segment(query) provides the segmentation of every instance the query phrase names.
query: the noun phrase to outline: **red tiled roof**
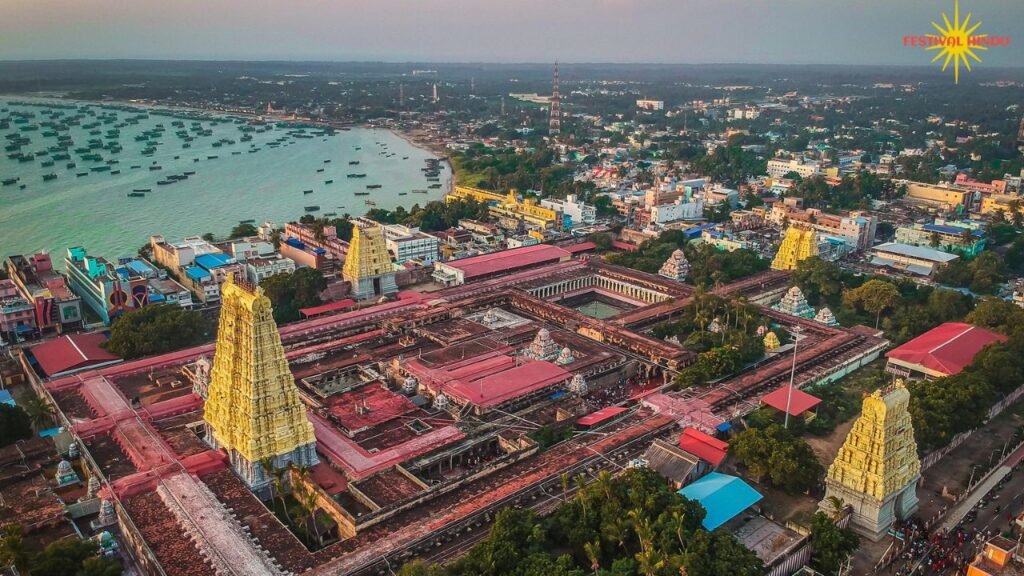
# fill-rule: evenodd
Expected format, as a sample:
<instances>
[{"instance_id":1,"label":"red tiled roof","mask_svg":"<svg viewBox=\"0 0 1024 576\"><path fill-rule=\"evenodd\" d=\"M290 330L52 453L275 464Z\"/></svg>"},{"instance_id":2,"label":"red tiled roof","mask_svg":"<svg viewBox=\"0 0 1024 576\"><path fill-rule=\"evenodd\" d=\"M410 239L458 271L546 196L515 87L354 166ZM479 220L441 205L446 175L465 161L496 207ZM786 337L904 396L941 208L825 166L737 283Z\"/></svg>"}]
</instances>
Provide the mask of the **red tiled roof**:
<instances>
[{"instance_id":1,"label":"red tiled roof","mask_svg":"<svg viewBox=\"0 0 1024 576\"><path fill-rule=\"evenodd\" d=\"M606 421L622 413L627 411L627 408L614 406L609 406L580 418L577 422L581 425L586 426L592 426Z\"/></svg>"},{"instance_id":2,"label":"red tiled roof","mask_svg":"<svg viewBox=\"0 0 1024 576\"><path fill-rule=\"evenodd\" d=\"M506 250L447 262L446 265L463 271L465 281L480 276L546 263L559 261L570 256L569 252L558 247L544 244L536 244L529 246Z\"/></svg>"},{"instance_id":3,"label":"red tiled roof","mask_svg":"<svg viewBox=\"0 0 1024 576\"><path fill-rule=\"evenodd\" d=\"M510 399L525 395L568 379L573 375L552 362L532 361L517 367L494 373L472 381L456 381L448 383L444 388L450 393L482 407L497 406Z\"/></svg>"},{"instance_id":4,"label":"red tiled roof","mask_svg":"<svg viewBox=\"0 0 1024 576\"><path fill-rule=\"evenodd\" d=\"M589 241L584 242L562 247L571 253L575 254L588 251L595 250L597 247L596 243Z\"/></svg>"},{"instance_id":5,"label":"red tiled roof","mask_svg":"<svg viewBox=\"0 0 1024 576\"><path fill-rule=\"evenodd\" d=\"M342 300L307 308L300 309L300 313L306 318L332 312L346 309L356 304L356 301L351 299Z\"/></svg>"},{"instance_id":6,"label":"red tiled roof","mask_svg":"<svg viewBox=\"0 0 1024 576\"><path fill-rule=\"evenodd\" d=\"M819 404L821 400L797 388L793 388L792 396L789 400L789 414L793 416L798 416L812 409ZM762 402L767 405L785 413L789 386L786 385L766 395L762 398Z\"/></svg>"},{"instance_id":7,"label":"red tiled roof","mask_svg":"<svg viewBox=\"0 0 1024 576\"><path fill-rule=\"evenodd\" d=\"M727 454L728 444L694 428L687 427L682 432L679 439L679 444L680 448L709 463L714 467L718 467L725 458Z\"/></svg>"},{"instance_id":8,"label":"red tiled roof","mask_svg":"<svg viewBox=\"0 0 1024 576\"><path fill-rule=\"evenodd\" d=\"M923 372L935 372L947 376L959 373L972 362L975 355L984 347L995 342L1005 342L1007 337L989 330L962 323L945 323L888 352L886 357L917 367Z\"/></svg>"},{"instance_id":9,"label":"red tiled roof","mask_svg":"<svg viewBox=\"0 0 1024 576\"><path fill-rule=\"evenodd\" d=\"M118 361L120 357L101 348L100 344L108 339L100 333L67 335L32 347L30 351L37 361L44 374L51 376L67 372Z\"/></svg>"},{"instance_id":10,"label":"red tiled roof","mask_svg":"<svg viewBox=\"0 0 1024 576\"><path fill-rule=\"evenodd\" d=\"M611 243L612 247L619 250L632 251L636 250L640 247L637 245L628 243L616 240Z\"/></svg>"}]
</instances>

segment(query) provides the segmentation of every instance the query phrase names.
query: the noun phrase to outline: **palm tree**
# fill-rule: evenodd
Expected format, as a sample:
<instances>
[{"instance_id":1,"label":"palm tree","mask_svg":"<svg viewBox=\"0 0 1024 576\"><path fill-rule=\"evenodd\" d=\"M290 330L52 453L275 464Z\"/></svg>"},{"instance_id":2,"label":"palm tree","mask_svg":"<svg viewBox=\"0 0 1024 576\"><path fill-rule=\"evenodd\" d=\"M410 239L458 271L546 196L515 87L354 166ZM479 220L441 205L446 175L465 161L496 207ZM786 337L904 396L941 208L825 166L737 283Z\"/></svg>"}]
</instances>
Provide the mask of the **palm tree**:
<instances>
[{"instance_id":1,"label":"palm tree","mask_svg":"<svg viewBox=\"0 0 1024 576\"><path fill-rule=\"evenodd\" d=\"M316 493L312 490L304 490L301 504L308 513L309 515L309 520L312 524L318 545L321 543L321 537L319 527L319 523L316 514L318 510Z\"/></svg>"},{"instance_id":2,"label":"palm tree","mask_svg":"<svg viewBox=\"0 0 1024 576\"><path fill-rule=\"evenodd\" d=\"M595 540L584 544L584 552L591 563L591 568L596 576L600 568L600 557L601 553L599 540Z\"/></svg>"},{"instance_id":3,"label":"palm tree","mask_svg":"<svg viewBox=\"0 0 1024 576\"><path fill-rule=\"evenodd\" d=\"M609 501L612 500L613 496L612 492L613 482L611 474L606 470L602 470L598 475L596 483L598 487Z\"/></svg>"},{"instance_id":4,"label":"palm tree","mask_svg":"<svg viewBox=\"0 0 1024 576\"><path fill-rule=\"evenodd\" d=\"M17 569L19 573L28 573L30 559L28 551L25 546L22 535L23 527L19 524L10 524L5 527L0 538L0 565L7 566L13 566Z\"/></svg>"},{"instance_id":5,"label":"palm tree","mask_svg":"<svg viewBox=\"0 0 1024 576\"><path fill-rule=\"evenodd\" d=\"M53 409L46 401L37 396L32 396L24 403L23 408L28 415L33 426L38 430L48 427L53 424Z\"/></svg>"},{"instance_id":6,"label":"palm tree","mask_svg":"<svg viewBox=\"0 0 1024 576\"><path fill-rule=\"evenodd\" d=\"M838 521L842 515L846 505L844 501L839 497L832 495L825 498L829 509L829 514L833 521Z\"/></svg>"},{"instance_id":7,"label":"palm tree","mask_svg":"<svg viewBox=\"0 0 1024 576\"><path fill-rule=\"evenodd\" d=\"M672 513L671 524L673 527L680 545L680 550L684 552L686 547L683 538L686 519L685 513L682 513L677 510Z\"/></svg>"},{"instance_id":8,"label":"palm tree","mask_svg":"<svg viewBox=\"0 0 1024 576\"><path fill-rule=\"evenodd\" d=\"M563 502L567 500L567 493L569 488L570 482L570 478L568 472L563 472L560 476L560 481L562 489L563 497Z\"/></svg>"},{"instance_id":9,"label":"palm tree","mask_svg":"<svg viewBox=\"0 0 1024 576\"><path fill-rule=\"evenodd\" d=\"M583 473L579 473L575 478L575 482L577 491L576 496L580 503L582 508L583 516L584 520L586 520L587 512L587 497L585 493L586 482L586 478Z\"/></svg>"}]
</instances>

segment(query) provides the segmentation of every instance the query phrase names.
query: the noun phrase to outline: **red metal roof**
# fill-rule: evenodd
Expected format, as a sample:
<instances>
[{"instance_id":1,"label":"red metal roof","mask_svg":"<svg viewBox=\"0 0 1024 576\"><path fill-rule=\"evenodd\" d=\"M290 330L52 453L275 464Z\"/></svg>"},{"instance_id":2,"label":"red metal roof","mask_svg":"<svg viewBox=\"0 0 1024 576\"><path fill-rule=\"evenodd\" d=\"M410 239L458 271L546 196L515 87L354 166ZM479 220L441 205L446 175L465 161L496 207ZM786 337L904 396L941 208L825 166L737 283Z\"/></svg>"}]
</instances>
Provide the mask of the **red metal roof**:
<instances>
[{"instance_id":1,"label":"red metal roof","mask_svg":"<svg viewBox=\"0 0 1024 576\"><path fill-rule=\"evenodd\" d=\"M532 361L520 366L494 373L472 381L457 380L449 383L445 386L447 392L483 407L497 406L513 398L525 395L569 379L573 375L552 362Z\"/></svg>"},{"instance_id":2,"label":"red metal roof","mask_svg":"<svg viewBox=\"0 0 1024 576\"><path fill-rule=\"evenodd\" d=\"M974 356L984 347L995 342L1005 342L1007 337L989 330L962 323L945 323L888 352L886 357L908 364L922 372L933 372L949 376L960 372L973 361Z\"/></svg>"},{"instance_id":3,"label":"red metal roof","mask_svg":"<svg viewBox=\"0 0 1024 576\"><path fill-rule=\"evenodd\" d=\"M688 427L682 431L679 440L679 444L680 448L709 463L714 467L718 467L725 458L728 450L728 444L694 428Z\"/></svg>"},{"instance_id":4,"label":"red metal roof","mask_svg":"<svg viewBox=\"0 0 1024 576\"><path fill-rule=\"evenodd\" d=\"M640 247L637 245L628 243L616 240L611 243L612 247L619 250L632 251L636 250Z\"/></svg>"},{"instance_id":5,"label":"red metal roof","mask_svg":"<svg viewBox=\"0 0 1024 576\"><path fill-rule=\"evenodd\" d=\"M581 425L586 426L593 426L604 422L627 411L627 408L614 406L609 406L580 418L577 422Z\"/></svg>"},{"instance_id":6,"label":"red metal roof","mask_svg":"<svg viewBox=\"0 0 1024 576\"><path fill-rule=\"evenodd\" d=\"M596 243L589 241L584 242L562 247L571 253L575 254L588 251L595 250L597 247Z\"/></svg>"},{"instance_id":7,"label":"red metal roof","mask_svg":"<svg viewBox=\"0 0 1024 576\"><path fill-rule=\"evenodd\" d=\"M819 404L821 400L797 388L793 388L792 396L789 400L789 414L793 416L798 416L812 409ZM786 385L766 395L762 398L762 402L767 405L785 413L789 386Z\"/></svg>"},{"instance_id":8,"label":"red metal roof","mask_svg":"<svg viewBox=\"0 0 1024 576\"><path fill-rule=\"evenodd\" d=\"M346 309L356 304L356 301L351 299L346 299L338 301L332 302L312 307L300 309L300 312L304 318L308 318L332 312Z\"/></svg>"},{"instance_id":9,"label":"red metal roof","mask_svg":"<svg viewBox=\"0 0 1024 576\"><path fill-rule=\"evenodd\" d=\"M67 335L32 347L30 351L37 361L44 374L50 376L117 361L121 358L101 348L100 344L108 340L102 333Z\"/></svg>"},{"instance_id":10,"label":"red metal roof","mask_svg":"<svg viewBox=\"0 0 1024 576\"><path fill-rule=\"evenodd\" d=\"M472 278L551 262L556 262L569 257L571 253L558 247L544 244L537 244L529 246L506 250L447 262L446 265L463 271L464 279L468 280Z\"/></svg>"}]
</instances>

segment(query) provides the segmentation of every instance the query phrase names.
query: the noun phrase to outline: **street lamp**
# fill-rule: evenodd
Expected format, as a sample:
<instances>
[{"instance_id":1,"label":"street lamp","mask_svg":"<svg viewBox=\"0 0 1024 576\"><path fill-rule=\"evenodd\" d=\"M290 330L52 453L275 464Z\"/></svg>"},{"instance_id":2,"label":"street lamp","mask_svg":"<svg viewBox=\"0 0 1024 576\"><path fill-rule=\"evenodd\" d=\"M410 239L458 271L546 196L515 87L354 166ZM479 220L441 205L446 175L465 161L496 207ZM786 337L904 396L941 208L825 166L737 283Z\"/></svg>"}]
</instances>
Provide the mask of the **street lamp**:
<instances>
[{"instance_id":1,"label":"street lamp","mask_svg":"<svg viewBox=\"0 0 1024 576\"><path fill-rule=\"evenodd\" d=\"M793 389L795 376L795 371L797 356L797 350L799 339L799 335L802 330L801 326L793 326L791 330L794 339L792 364L789 384L789 388L787 392L786 407L784 419L784 428L788 429L788 424L790 413L790 409Z\"/></svg>"}]
</instances>

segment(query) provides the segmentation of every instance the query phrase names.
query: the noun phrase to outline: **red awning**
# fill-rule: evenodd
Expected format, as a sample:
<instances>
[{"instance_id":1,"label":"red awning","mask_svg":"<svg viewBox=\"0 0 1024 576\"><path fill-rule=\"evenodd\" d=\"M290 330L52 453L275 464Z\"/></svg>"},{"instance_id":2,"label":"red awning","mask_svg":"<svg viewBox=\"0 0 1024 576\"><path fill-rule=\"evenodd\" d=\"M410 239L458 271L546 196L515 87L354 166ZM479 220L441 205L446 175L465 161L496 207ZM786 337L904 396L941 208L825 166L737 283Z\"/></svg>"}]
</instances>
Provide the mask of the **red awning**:
<instances>
[{"instance_id":1,"label":"red awning","mask_svg":"<svg viewBox=\"0 0 1024 576\"><path fill-rule=\"evenodd\" d=\"M794 387L789 404L789 414L793 416L797 416L812 409L820 403L820 399L798 389ZM789 386L787 385L772 392L762 398L763 403L785 413L786 409Z\"/></svg>"},{"instance_id":2,"label":"red awning","mask_svg":"<svg viewBox=\"0 0 1024 576\"><path fill-rule=\"evenodd\" d=\"M578 420L578 424L585 426L593 426L609 420L627 411L627 408L614 406L610 406L599 410L583 417Z\"/></svg>"}]
</instances>

